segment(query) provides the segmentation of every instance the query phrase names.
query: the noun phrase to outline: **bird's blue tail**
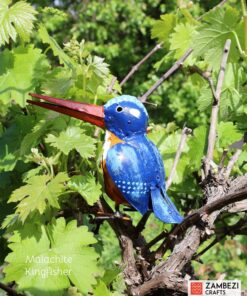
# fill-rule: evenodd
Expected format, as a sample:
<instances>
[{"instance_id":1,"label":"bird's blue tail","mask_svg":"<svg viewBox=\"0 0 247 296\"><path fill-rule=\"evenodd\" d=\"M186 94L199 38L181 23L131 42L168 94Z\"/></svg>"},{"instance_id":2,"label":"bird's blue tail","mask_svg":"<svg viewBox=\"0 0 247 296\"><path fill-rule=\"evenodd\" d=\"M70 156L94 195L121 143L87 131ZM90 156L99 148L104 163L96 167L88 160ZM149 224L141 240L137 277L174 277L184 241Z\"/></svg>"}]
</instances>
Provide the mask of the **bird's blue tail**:
<instances>
[{"instance_id":1,"label":"bird's blue tail","mask_svg":"<svg viewBox=\"0 0 247 296\"><path fill-rule=\"evenodd\" d=\"M183 217L181 216L175 206L172 202L164 189L160 188L155 189L151 191L151 196L153 211L156 217L162 221L166 223L170 223L177 224L181 223L183 221Z\"/></svg>"}]
</instances>

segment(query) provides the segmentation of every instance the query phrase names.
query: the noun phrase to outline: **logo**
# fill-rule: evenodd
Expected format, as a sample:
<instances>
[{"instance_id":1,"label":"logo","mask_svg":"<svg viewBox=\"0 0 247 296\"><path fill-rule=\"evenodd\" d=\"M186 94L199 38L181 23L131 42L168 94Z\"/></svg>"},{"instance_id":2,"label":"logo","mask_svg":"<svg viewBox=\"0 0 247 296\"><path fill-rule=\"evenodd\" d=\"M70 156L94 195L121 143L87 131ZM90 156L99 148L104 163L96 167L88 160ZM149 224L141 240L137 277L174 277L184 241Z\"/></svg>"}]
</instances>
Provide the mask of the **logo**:
<instances>
[{"instance_id":1,"label":"logo","mask_svg":"<svg viewBox=\"0 0 247 296\"><path fill-rule=\"evenodd\" d=\"M200 281L192 280L188 282L188 295L191 296L211 296L215 295L220 296L241 296L241 282L238 280L206 280Z\"/></svg>"},{"instance_id":2,"label":"logo","mask_svg":"<svg viewBox=\"0 0 247 296\"><path fill-rule=\"evenodd\" d=\"M191 293L191 295L203 295L203 283L201 282L191 282L190 285L191 285L190 289Z\"/></svg>"}]
</instances>

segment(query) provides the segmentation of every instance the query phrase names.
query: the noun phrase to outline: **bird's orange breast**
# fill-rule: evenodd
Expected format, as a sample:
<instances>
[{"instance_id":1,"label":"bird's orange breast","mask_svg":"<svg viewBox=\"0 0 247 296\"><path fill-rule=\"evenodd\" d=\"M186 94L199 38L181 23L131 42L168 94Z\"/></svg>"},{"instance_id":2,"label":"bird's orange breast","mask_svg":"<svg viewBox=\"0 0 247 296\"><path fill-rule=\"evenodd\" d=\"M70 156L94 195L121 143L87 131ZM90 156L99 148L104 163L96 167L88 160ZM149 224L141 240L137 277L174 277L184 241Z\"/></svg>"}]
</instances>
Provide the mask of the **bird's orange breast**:
<instances>
[{"instance_id":1,"label":"bird's orange breast","mask_svg":"<svg viewBox=\"0 0 247 296\"><path fill-rule=\"evenodd\" d=\"M104 149L103 159L101 164L102 166L104 178L105 190L107 194L112 200L116 202L116 204L124 204L128 205L128 203L113 181L112 180L107 170L106 162L106 158L108 150L113 146L124 141L120 139L112 133L111 134L108 130L106 136L106 137L103 149Z\"/></svg>"}]
</instances>

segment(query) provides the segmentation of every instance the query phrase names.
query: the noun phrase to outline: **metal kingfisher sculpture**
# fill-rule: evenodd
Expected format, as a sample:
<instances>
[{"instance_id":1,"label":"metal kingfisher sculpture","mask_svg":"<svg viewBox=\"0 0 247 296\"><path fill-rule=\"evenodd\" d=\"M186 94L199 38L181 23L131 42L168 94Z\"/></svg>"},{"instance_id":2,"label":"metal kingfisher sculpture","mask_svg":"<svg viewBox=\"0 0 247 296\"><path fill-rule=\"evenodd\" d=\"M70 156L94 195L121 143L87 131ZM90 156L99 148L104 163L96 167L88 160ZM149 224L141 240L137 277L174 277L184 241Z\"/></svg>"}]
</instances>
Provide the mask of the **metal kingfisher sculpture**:
<instances>
[{"instance_id":1,"label":"metal kingfisher sculpture","mask_svg":"<svg viewBox=\"0 0 247 296\"><path fill-rule=\"evenodd\" d=\"M137 98L127 95L123 95L109 100L104 106L82 103L35 94L30 94L31 96L48 102L48 103L37 101L28 101L29 103L77 118L95 125L106 129L105 142L103 148L103 155L102 166L104 175L105 189L110 198L114 200L117 206L121 204L130 205L142 214L151 210L157 218L166 223L180 223L183 219L166 193L165 174L162 158L157 148L147 137L148 114L143 104Z\"/></svg>"}]
</instances>

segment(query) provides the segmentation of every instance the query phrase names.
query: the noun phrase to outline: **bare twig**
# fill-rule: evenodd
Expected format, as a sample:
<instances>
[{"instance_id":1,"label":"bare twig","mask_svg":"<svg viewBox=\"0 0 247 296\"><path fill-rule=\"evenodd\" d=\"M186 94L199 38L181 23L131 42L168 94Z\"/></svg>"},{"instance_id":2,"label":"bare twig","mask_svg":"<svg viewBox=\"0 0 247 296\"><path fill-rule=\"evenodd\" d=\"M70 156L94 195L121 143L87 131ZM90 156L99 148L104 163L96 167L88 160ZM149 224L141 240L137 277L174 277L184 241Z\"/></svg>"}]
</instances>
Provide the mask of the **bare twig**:
<instances>
[{"instance_id":1,"label":"bare twig","mask_svg":"<svg viewBox=\"0 0 247 296\"><path fill-rule=\"evenodd\" d=\"M223 236L217 237L206 247L200 252L193 257L193 260L197 261L201 256L205 253L216 244L222 240L226 235L221 235Z\"/></svg>"},{"instance_id":2,"label":"bare twig","mask_svg":"<svg viewBox=\"0 0 247 296\"><path fill-rule=\"evenodd\" d=\"M241 149L237 149L228 163L228 164L225 170L225 175L227 179L229 177L232 170L234 166L234 165L237 161L242 152L242 150Z\"/></svg>"},{"instance_id":3,"label":"bare twig","mask_svg":"<svg viewBox=\"0 0 247 296\"><path fill-rule=\"evenodd\" d=\"M162 48L162 43L157 44L149 53L148 51L148 54L146 56L135 65L132 68L129 72L123 79L120 83L120 86L124 86L122 85L128 81L131 76L135 73L144 62L156 52Z\"/></svg>"},{"instance_id":4,"label":"bare twig","mask_svg":"<svg viewBox=\"0 0 247 296\"><path fill-rule=\"evenodd\" d=\"M180 158L183 151L187 136L190 134L191 134L192 130L186 127L184 127L182 131L180 142L176 153L175 157L170 174L166 182L166 189L168 189L172 183L172 180L176 171L176 168Z\"/></svg>"},{"instance_id":5,"label":"bare twig","mask_svg":"<svg viewBox=\"0 0 247 296\"><path fill-rule=\"evenodd\" d=\"M247 220L245 218L241 218L236 224L228 226L226 226L216 229L216 238L206 247L200 252L193 257L194 260L197 260L205 253L216 244L222 240L224 238L229 235L231 236L245 233L246 235L246 224Z\"/></svg>"},{"instance_id":6,"label":"bare twig","mask_svg":"<svg viewBox=\"0 0 247 296\"><path fill-rule=\"evenodd\" d=\"M226 158L228 151L228 149L224 149L223 151L219 165L218 164L220 171L224 166L224 162Z\"/></svg>"},{"instance_id":7,"label":"bare twig","mask_svg":"<svg viewBox=\"0 0 247 296\"><path fill-rule=\"evenodd\" d=\"M108 87L107 88L107 93L111 93L117 79L117 77L113 76L113 77Z\"/></svg>"},{"instance_id":8,"label":"bare twig","mask_svg":"<svg viewBox=\"0 0 247 296\"><path fill-rule=\"evenodd\" d=\"M232 40L228 39L225 44L221 62L217 85L215 95L215 99L213 102L211 117L210 128L208 138L208 145L207 154L205 160L205 177L207 177L210 169L210 162L213 161L213 155L216 138L216 131L218 118L218 114L220 102L220 98L224 79L226 66L227 61L230 49L231 41Z\"/></svg>"},{"instance_id":9,"label":"bare twig","mask_svg":"<svg viewBox=\"0 0 247 296\"><path fill-rule=\"evenodd\" d=\"M162 239L163 239L168 236L168 233L164 231L163 231L148 243L147 244L145 247L145 249L149 249L158 242Z\"/></svg>"},{"instance_id":10,"label":"bare twig","mask_svg":"<svg viewBox=\"0 0 247 296\"><path fill-rule=\"evenodd\" d=\"M142 232L144 229L147 221L151 213L151 211L149 211L145 213L142 217L138 223L136 227L136 231L138 232Z\"/></svg>"},{"instance_id":11,"label":"bare twig","mask_svg":"<svg viewBox=\"0 0 247 296\"><path fill-rule=\"evenodd\" d=\"M185 53L180 59L176 61L174 65L165 73L162 76L147 92L140 97L141 102L145 102L150 95L169 77L180 68L185 60L189 57L193 50L194 49L190 48Z\"/></svg>"},{"instance_id":12,"label":"bare twig","mask_svg":"<svg viewBox=\"0 0 247 296\"><path fill-rule=\"evenodd\" d=\"M12 288L0 282L0 289L1 289L8 293L9 296L25 296L22 294L17 292Z\"/></svg>"}]
</instances>

